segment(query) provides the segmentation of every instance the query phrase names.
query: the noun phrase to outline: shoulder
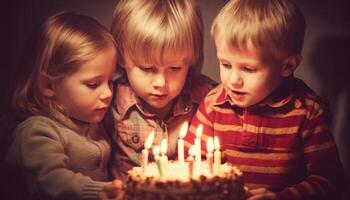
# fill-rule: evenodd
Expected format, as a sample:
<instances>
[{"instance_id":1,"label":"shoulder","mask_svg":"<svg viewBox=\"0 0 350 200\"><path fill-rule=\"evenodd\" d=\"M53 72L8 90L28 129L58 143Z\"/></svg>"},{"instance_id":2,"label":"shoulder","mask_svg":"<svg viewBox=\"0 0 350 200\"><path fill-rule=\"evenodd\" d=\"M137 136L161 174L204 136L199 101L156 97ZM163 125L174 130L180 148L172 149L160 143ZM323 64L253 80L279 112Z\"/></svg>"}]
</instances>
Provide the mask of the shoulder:
<instances>
[{"instance_id":1,"label":"shoulder","mask_svg":"<svg viewBox=\"0 0 350 200\"><path fill-rule=\"evenodd\" d=\"M55 121L49 118L44 116L36 115L37 116L32 116L27 118L16 127L18 128L22 128L39 127L51 127L58 126L58 123Z\"/></svg>"},{"instance_id":2,"label":"shoulder","mask_svg":"<svg viewBox=\"0 0 350 200\"><path fill-rule=\"evenodd\" d=\"M195 81L195 83L193 85L194 88L201 88L209 90L213 88L217 85L218 85L218 83L212 79L205 75L201 74L200 74Z\"/></svg>"},{"instance_id":3,"label":"shoulder","mask_svg":"<svg viewBox=\"0 0 350 200\"><path fill-rule=\"evenodd\" d=\"M222 93L223 91L223 87L221 83L220 85L218 85L210 90L207 94L204 100L205 103L208 104L213 104L217 101L219 97Z\"/></svg>"},{"instance_id":4,"label":"shoulder","mask_svg":"<svg viewBox=\"0 0 350 200\"><path fill-rule=\"evenodd\" d=\"M310 118L317 117L317 116L322 115L322 114L328 116L326 117L330 117L331 113L330 109L330 105L327 99L320 96L313 91L305 82L300 79L295 78L294 81L294 91L296 98L300 100L302 103L304 110L305 108L309 119Z\"/></svg>"},{"instance_id":5,"label":"shoulder","mask_svg":"<svg viewBox=\"0 0 350 200\"><path fill-rule=\"evenodd\" d=\"M52 138L59 139L59 135L62 131L61 130L66 128L64 126L49 118L44 116L31 116L26 119L18 125L14 131L14 134L15 138L18 137L24 138L43 137L48 137Z\"/></svg>"},{"instance_id":6,"label":"shoulder","mask_svg":"<svg viewBox=\"0 0 350 200\"><path fill-rule=\"evenodd\" d=\"M193 82L190 87L190 88L187 89L190 94L191 98L198 102L199 102L206 96L208 92L216 86L217 86L217 82L204 75L200 74Z\"/></svg>"},{"instance_id":7,"label":"shoulder","mask_svg":"<svg viewBox=\"0 0 350 200\"><path fill-rule=\"evenodd\" d=\"M204 109L206 113L210 113L215 110L215 106L217 103L219 96L222 94L223 90L223 86L220 84L213 88L207 93L205 97L202 101L200 105L200 110L202 110Z\"/></svg>"}]
</instances>

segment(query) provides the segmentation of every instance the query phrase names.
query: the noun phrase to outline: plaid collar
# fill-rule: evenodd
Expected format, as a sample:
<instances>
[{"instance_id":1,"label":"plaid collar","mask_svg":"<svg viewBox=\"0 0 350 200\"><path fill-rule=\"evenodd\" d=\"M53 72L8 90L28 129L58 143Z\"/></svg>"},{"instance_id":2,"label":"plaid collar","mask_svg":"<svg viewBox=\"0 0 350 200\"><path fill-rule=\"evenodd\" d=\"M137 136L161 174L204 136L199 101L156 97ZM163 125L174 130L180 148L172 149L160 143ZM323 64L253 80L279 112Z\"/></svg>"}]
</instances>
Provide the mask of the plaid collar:
<instances>
[{"instance_id":1,"label":"plaid collar","mask_svg":"<svg viewBox=\"0 0 350 200\"><path fill-rule=\"evenodd\" d=\"M113 101L117 108L119 114L120 114L123 119L130 108L134 107L137 109L143 114L148 117L152 117L156 115L148 111L143 105L140 98L136 94L128 83L119 82L116 87L116 95ZM186 87L181 93L178 98L175 99L175 104L173 108L173 113L171 118L180 115L187 113L191 111L194 103L199 104L201 100L200 95L192 95L198 92L191 92L199 89L197 88L186 89Z\"/></svg>"},{"instance_id":2,"label":"plaid collar","mask_svg":"<svg viewBox=\"0 0 350 200\"><path fill-rule=\"evenodd\" d=\"M293 108L298 108L302 106L302 101L299 95L298 96L299 92L296 85L300 84L304 84L305 85L301 80L297 79L292 76L289 77L282 81L281 85L273 92L263 100L257 104L249 107L248 110L259 108L263 108L278 109L282 108L288 105L293 104ZM236 106L235 105L231 100L229 96L224 88L222 84L218 87L220 87L218 90L218 95L214 104L215 105L219 106L228 103L232 106Z\"/></svg>"}]
</instances>

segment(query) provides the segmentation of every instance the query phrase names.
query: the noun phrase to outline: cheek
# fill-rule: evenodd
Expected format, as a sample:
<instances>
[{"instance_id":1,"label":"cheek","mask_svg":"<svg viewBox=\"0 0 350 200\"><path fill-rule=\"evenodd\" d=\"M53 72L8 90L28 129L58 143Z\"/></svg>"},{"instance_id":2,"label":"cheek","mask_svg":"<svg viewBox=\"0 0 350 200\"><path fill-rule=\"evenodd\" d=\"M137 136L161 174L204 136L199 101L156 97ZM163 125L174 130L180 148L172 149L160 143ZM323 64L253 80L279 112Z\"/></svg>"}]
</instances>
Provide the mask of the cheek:
<instances>
[{"instance_id":1,"label":"cheek","mask_svg":"<svg viewBox=\"0 0 350 200\"><path fill-rule=\"evenodd\" d=\"M273 77L261 76L257 76L259 77L255 77L248 80L250 81L245 81L245 83L247 87L250 90L256 93L257 94L268 93L272 92L271 91L274 87L276 80L275 81Z\"/></svg>"},{"instance_id":2,"label":"cheek","mask_svg":"<svg viewBox=\"0 0 350 200\"><path fill-rule=\"evenodd\" d=\"M225 83L226 82L228 78L228 73L229 75L228 71L224 70L223 71L220 67L220 79L222 83Z\"/></svg>"},{"instance_id":3,"label":"cheek","mask_svg":"<svg viewBox=\"0 0 350 200\"><path fill-rule=\"evenodd\" d=\"M244 87L248 90L250 91L259 93L262 90L266 89L266 84L268 84L268 82L266 82L266 77L260 76L256 76L252 75L250 76L246 76L244 80Z\"/></svg>"},{"instance_id":4,"label":"cheek","mask_svg":"<svg viewBox=\"0 0 350 200\"><path fill-rule=\"evenodd\" d=\"M129 81L131 85L135 86L139 86L144 87L144 86L149 84L148 81L147 76L145 76L145 75L138 72L132 71L131 71L127 73L127 76Z\"/></svg>"},{"instance_id":5,"label":"cheek","mask_svg":"<svg viewBox=\"0 0 350 200\"><path fill-rule=\"evenodd\" d=\"M168 77L169 88L172 90L178 91L179 90L181 91L185 83L186 79L186 77L187 73L181 73L174 77Z\"/></svg>"}]
</instances>

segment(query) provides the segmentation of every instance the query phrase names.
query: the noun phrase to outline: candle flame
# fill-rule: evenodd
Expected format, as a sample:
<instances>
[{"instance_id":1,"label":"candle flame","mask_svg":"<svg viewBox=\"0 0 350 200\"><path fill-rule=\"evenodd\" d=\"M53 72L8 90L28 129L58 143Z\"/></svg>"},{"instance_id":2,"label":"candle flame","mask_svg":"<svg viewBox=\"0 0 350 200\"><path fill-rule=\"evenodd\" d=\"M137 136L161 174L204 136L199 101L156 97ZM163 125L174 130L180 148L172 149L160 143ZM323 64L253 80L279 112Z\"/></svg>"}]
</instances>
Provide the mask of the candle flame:
<instances>
[{"instance_id":1,"label":"candle flame","mask_svg":"<svg viewBox=\"0 0 350 200\"><path fill-rule=\"evenodd\" d=\"M145 149L149 149L152 145L154 138L154 131L152 131L148 136L145 143Z\"/></svg>"},{"instance_id":2,"label":"candle flame","mask_svg":"<svg viewBox=\"0 0 350 200\"><path fill-rule=\"evenodd\" d=\"M167 139L163 139L161 143L161 145L160 149L162 154L166 154L167 152L167 146L168 144Z\"/></svg>"},{"instance_id":3,"label":"candle flame","mask_svg":"<svg viewBox=\"0 0 350 200\"><path fill-rule=\"evenodd\" d=\"M188 128L188 122L187 121L185 122L184 123L181 128L180 131L179 137L182 138L184 138L186 136Z\"/></svg>"},{"instance_id":4,"label":"candle flame","mask_svg":"<svg viewBox=\"0 0 350 200\"><path fill-rule=\"evenodd\" d=\"M159 145L156 145L153 149L153 155L155 156L159 155L160 151L160 149Z\"/></svg>"},{"instance_id":5,"label":"candle flame","mask_svg":"<svg viewBox=\"0 0 350 200\"><path fill-rule=\"evenodd\" d=\"M212 137L209 137L207 140L207 151L211 153L212 151L213 153L214 147L214 142Z\"/></svg>"},{"instance_id":6,"label":"candle flame","mask_svg":"<svg viewBox=\"0 0 350 200\"><path fill-rule=\"evenodd\" d=\"M214 137L214 142L215 150L220 150L220 144L219 140L217 136Z\"/></svg>"},{"instance_id":7,"label":"candle flame","mask_svg":"<svg viewBox=\"0 0 350 200\"><path fill-rule=\"evenodd\" d=\"M189 154L190 156L194 156L195 154L196 149L194 145L192 145L189 150Z\"/></svg>"},{"instance_id":8,"label":"candle flame","mask_svg":"<svg viewBox=\"0 0 350 200\"><path fill-rule=\"evenodd\" d=\"M197 138L200 138L202 134L203 128L204 127L200 124L197 128L196 130L196 134L195 132Z\"/></svg>"}]
</instances>

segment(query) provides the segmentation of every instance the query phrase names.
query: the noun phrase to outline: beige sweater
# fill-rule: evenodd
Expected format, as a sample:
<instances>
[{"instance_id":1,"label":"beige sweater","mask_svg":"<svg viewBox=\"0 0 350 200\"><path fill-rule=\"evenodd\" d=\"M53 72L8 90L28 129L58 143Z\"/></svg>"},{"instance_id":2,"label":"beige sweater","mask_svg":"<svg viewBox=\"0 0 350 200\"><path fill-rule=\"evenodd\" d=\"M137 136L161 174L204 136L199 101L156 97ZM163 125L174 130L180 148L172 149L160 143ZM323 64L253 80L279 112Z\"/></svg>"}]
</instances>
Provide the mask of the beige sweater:
<instances>
[{"instance_id":1,"label":"beige sweater","mask_svg":"<svg viewBox=\"0 0 350 200\"><path fill-rule=\"evenodd\" d=\"M41 196L47 196L54 199L97 199L99 193L104 185L107 184L107 164L110 154L110 143L101 124L87 125L77 125L75 130L70 129L60 123L46 117L40 116L34 116L27 119L17 126L14 132L14 140L7 155L7 162L20 168L26 175L30 191Z\"/></svg>"}]
</instances>

